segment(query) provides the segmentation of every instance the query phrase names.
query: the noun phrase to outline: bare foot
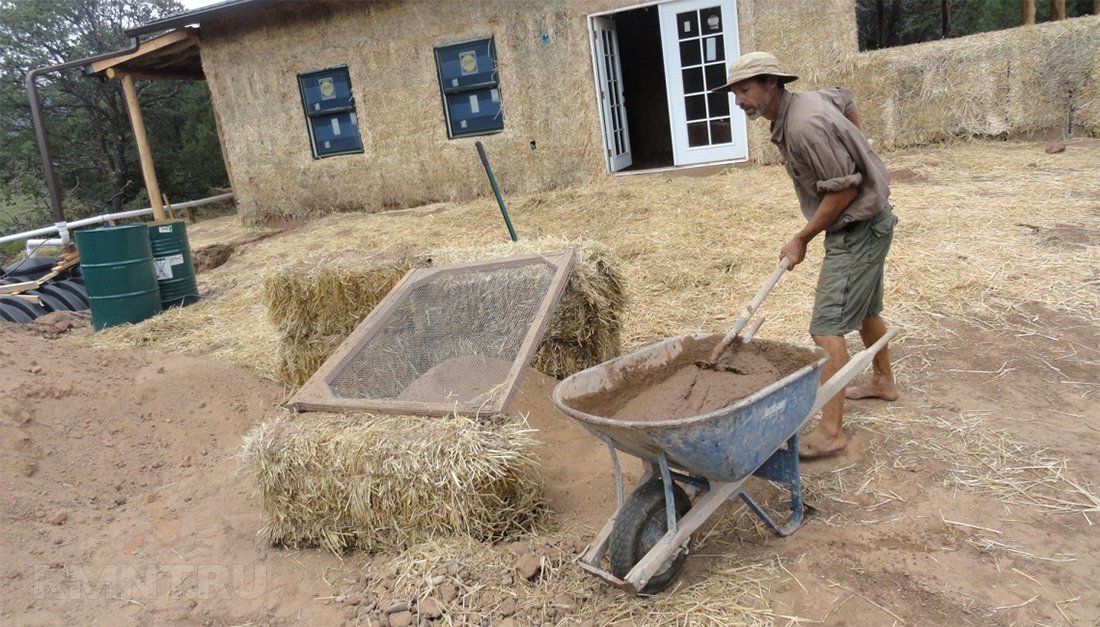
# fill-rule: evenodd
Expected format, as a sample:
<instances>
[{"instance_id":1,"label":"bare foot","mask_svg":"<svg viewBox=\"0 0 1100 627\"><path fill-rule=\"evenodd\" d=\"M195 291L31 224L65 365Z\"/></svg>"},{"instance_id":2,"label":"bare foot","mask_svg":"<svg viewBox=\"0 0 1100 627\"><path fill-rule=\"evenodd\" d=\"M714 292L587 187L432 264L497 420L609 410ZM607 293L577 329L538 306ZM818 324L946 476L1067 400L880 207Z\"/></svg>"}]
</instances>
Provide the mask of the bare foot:
<instances>
[{"instance_id":1,"label":"bare foot","mask_svg":"<svg viewBox=\"0 0 1100 627\"><path fill-rule=\"evenodd\" d=\"M844 449L847 443L847 437L842 430L836 436L828 435L819 430L815 430L804 437L799 438L799 458L804 459L812 459L825 457L836 453Z\"/></svg>"},{"instance_id":2,"label":"bare foot","mask_svg":"<svg viewBox=\"0 0 1100 627\"><path fill-rule=\"evenodd\" d=\"M893 401L897 400L899 396L896 385L882 385L874 383L869 383L864 385L854 386L850 386L845 389L845 398L852 400L874 398L889 401Z\"/></svg>"}]
</instances>

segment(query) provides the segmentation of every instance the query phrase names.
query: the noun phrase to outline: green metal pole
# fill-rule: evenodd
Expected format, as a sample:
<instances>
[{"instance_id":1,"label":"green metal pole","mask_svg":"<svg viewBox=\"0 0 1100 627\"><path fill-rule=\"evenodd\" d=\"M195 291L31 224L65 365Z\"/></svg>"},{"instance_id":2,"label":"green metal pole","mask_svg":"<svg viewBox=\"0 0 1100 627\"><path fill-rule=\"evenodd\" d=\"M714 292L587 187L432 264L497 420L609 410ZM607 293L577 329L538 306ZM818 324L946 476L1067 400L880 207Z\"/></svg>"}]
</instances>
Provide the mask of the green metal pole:
<instances>
[{"instance_id":1,"label":"green metal pole","mask_svg":"<svg viewBox=\"0 0 1100 627\"><path fill-rule=\"evenodd\" d=\"M477 141L475 145L487 175L508 230L512 241L517 241L517 237L491 169L483 146L481 142Z\"/></svg>"}]
</instances>

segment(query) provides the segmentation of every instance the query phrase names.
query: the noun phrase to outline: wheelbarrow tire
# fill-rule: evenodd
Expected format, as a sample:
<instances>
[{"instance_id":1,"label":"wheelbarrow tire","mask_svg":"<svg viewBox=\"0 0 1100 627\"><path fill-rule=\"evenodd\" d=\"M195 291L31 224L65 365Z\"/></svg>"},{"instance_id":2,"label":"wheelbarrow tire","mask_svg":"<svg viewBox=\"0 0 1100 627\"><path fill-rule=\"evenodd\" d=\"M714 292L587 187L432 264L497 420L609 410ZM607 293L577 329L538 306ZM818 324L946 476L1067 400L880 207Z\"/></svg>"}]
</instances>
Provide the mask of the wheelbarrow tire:
<instances>
[{"instance_id":1,"label":"wheelbarrow tire","mask_svg":"<svg viewBox=\"0 0 1100 627\"><path fill-rule=\"evenodd\" d=\"M664 485L660 479L653 479L640 487L629 497L614 524L610 539L609 554L612 574L622 580L630 571L667 532ZM686 551L678 550L659 571L654 574L640 592L644 594L655 594L667 588L679 574L686 558ZM690 499L681 487L673 482L672 490L678 520L692 507Z\"/></svg>"}]
</instances>

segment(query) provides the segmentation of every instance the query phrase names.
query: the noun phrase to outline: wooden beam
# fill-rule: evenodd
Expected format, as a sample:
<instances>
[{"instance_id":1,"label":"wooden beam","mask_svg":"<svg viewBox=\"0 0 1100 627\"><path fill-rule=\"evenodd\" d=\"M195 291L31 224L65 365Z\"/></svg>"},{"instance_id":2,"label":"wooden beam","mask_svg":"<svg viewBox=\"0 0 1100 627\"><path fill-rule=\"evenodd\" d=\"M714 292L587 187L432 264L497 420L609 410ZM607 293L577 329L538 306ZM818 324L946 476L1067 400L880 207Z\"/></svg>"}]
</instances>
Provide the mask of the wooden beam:
<instances>
[{"instance_id":1,"label":"wooden beam","mask_svg":"<svg viewBox=\"0 0 1100 627\"><path fill-rule=\"evenodd\" d=\"M15 294L34 289L41 286L35 281L26 281L24 282L4 285L0 285L0 294Z\"/></svg>"},{"instance_id":2,"label":"wooden beam","mask_svg":"<svg viewBox=\"0 0 1100 627\"><path fill-rule=\"evenodd\" d=\"M150 147L147 138L133 77L128 74L123 74L121 78L133 130L139 154L147 192L155 220L164 220L165 216Z\"/></svg>"},{"instance_id":3,"label":"wooden beam","mask_svg":"<svg viewBox=\"0 0 1100 627\"><path fill-rule=\"evenodd\" d=\"M159 49L190 39L197 45L199 41L193 34L190 29L179 29L142 43L135 52L122 56L104 60L90 64L92 73L97 73L116 66Z\"/></svg>"},{"instance_id":4,"label":"wooden beam","mask_svg":"<svg viewBox=\"0 0 1100 627\"><path fill-rule=\"evenodd\" d=\"M204 80L205 76L201 73L182 72L177 70L169 71L129 71L121 72L115 69L108 69L105 74L110 78L120 78L123 74L127 74L135 79L152 80Z\"/></svg>"},{"instance_id":5,"label":"wooden beam","mask_svg":"<svg viewBox=\"0 0 1100 627\"><path fill-rule=\"evenodd\" d=\"M1065 0L1050 0L1051 18L1052 21L1062 20L1066 18L1066 4Z\"/></svg>"},{"instance_id":6,"label":"wooden beam","mask_svg":"<svg viewBox=\"0 0 1100 627\"><path fill-rule=\"evenodd\" d=\"M1021 24L1026 25L1032 25L1036 23L1036 7L1035 0L1021 0L1021 16L1022 14Z\"/></svg>"}]
</instances>

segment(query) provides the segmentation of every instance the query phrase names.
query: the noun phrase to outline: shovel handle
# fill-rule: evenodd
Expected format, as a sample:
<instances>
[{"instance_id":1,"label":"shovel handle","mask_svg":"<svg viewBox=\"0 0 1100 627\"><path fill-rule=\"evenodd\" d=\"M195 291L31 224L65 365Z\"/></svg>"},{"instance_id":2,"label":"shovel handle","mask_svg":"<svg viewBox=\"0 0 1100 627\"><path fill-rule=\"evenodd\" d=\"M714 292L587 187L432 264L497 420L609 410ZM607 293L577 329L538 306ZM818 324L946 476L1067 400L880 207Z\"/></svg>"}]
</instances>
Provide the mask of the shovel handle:
<instances>
[{"instance_id":1,"label":"shovel handle","mask_svg":"<svg viewBox=\"0 0 1100 627\"><path fill-rule=\"evenodd\" d=\"M714 364L732 343L737 336L744 327L763 301L790 266L789 259L785 256L780 259L777 266L767 280L754 297L746 306L730 330L712 352L709 361Z\"/></svg>"}]
</instances>

